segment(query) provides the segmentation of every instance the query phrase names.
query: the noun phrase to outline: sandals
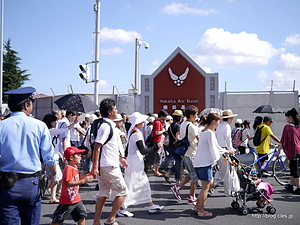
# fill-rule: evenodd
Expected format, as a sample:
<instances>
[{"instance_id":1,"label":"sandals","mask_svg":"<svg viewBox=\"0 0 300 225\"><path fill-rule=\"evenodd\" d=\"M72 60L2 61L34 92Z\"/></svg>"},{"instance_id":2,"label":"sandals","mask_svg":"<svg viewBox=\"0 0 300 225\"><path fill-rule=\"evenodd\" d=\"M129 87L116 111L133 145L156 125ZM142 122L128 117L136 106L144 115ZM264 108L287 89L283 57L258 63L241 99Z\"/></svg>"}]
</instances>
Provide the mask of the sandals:
<instances>
[{"instance_id":1,"label":"sandals","mask_svg":"<svg viewBox=\"0 0 300 225\"><path fill-rule=\"evenodd\" d=\"M170 178L165 175L163 175L166 182L170 184L171 184Z\"/></svg>"},{"instance_id":2,"label":"sandals","mask_svg":"<svg viewBox=\"0 0 300 225\"><path fill-rule=\"evenodd\" d=\"M117 225L119 224L115 221L113 221L109 223L105 222L104 221L104 225Z\"/></svg>"},{"instance_id":3,"label":"sandals","mask_svg":"<svg viewBox=\"0 0 300 225\"><path fill-rule=\"evenodd\" d=\"M160 177L165 176L163 174L159 173L154 173L154 176L156 176Z\"/></svg>"},{"instance_id":4,"label":"sandals","mask_svg":"<svg viewBox=\"0 0 300 225\"><path fill-rule=\"evenodd\" d=\"M210 213L212 212L206 211L203 213L199 213L198 211L197 215L200 217L212 216L214 214Z\"/></svg>"},{"instance_id":5,"label":"sandals","mask_svg":"<svg viewBox=\"0 0 300 225\"><path fill-rule=\"evenodd\" d=\"M59 200L57 199L53 200L51 200L50 199L49 204L59 204Z\"/></svg>"}]
</instances>

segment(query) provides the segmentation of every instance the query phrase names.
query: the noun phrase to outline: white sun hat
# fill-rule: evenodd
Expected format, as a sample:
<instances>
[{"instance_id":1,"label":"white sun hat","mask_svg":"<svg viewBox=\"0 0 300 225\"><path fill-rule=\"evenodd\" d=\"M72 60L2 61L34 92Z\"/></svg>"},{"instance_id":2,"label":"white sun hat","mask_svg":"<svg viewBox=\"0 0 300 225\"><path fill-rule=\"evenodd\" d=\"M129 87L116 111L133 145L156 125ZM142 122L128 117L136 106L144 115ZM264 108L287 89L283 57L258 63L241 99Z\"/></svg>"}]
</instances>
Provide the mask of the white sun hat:
<instances>
[{"instance_id":1,"label":"white sun hat","mask_svg":"<svg viewBox=\"0 0 300 225\"><path fill-rule=\"evenodd\" d=\"M142 114L138 112L135 112L130 116L129 121L131 124L131 128L130 126L129 132L129 134L136 125L141 123L147 121L147 120L149 116L145 115Z\"/></svg>"}]
</instances>

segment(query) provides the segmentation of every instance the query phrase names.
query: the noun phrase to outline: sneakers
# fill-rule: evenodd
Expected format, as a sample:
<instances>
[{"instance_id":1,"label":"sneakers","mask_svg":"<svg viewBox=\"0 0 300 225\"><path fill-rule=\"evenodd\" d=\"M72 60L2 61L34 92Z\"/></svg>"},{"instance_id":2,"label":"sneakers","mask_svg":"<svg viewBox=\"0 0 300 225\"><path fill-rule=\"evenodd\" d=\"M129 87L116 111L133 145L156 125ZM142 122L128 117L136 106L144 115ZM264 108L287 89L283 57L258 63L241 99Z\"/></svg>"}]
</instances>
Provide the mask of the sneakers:
<instances>
[{"instance_id":1,"label":"sneakers","mask_svg":"<svg viewBox=\"0 0 300 225\"><path fill-rule=\"evenodd\" d=\"M175 185L171 187L171 190L176 198L180 201L182 200L180 194L179 190L182 189L177 185Z\"/></svg>"},{"instance_id":2,"label":"sneakers","mask_svg":"<svg viewBox=\"0 0 300 225\"><path fill-rule=\"evenodd\" d=\"M214 191L212 187L208 192L208 195L209 197L212 196Z\"/></svg>"},{"instance_id":3,"label":"sneakers","mask_svg":"<svg viewBox=\"0 0 300 225\"><path fill-rule=\"evenodd\" d=\"M160 205L153 204L153 205L149 207L148 212L151 214L159 212L165 207L163 206L158 206Z\"/></svg>"},{"instance_id":4,"label":"sneakers","mask_svg":"<svg viewBox=\"0 0 300 225\"><path fill-rule=\"evenodd\" d=\"M134 215L134 214L126 210L118 210L117 215L117 216L122 217L133 217Z\"/></svg>"},{"instance_id":5,"label":"sneakers","mask_svg":"<svg viewBox=\"0 0 300 225\"><path fill-rule=\"evenodd\" d=\"M292 192L293 194L300 195L300 188L298 188Z\"/></svg>"},{"instance_id":6,"label":"sneakers","mask_svg":"<svg viewBox=\"0 0 300 225\"><path fill-rule=\"evenodd\" d=\"M285 186L284 185L285 190L292 192L293 192L293 185L289 184Z\"/></svg>"},{"instance_id":7,"label":"sneakers","mask_svg":"<svg viewBox=\"0 0 300 225\"><path fill-rule=\"evenodd\" d=\"M187 204L191 205L195 205L197 201L197 198L194 196L188 195L187 202Z\"/></svg>"}]
</instances>

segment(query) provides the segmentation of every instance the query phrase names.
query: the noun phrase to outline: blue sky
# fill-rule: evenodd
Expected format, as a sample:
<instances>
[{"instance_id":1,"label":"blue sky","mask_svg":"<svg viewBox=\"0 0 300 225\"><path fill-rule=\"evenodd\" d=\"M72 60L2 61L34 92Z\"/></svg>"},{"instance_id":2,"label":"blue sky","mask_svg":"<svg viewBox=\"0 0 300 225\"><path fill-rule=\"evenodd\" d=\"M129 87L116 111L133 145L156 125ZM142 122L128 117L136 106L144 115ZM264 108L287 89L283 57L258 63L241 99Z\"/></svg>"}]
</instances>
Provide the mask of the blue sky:
<instances>
[{"instance_id":1,"label":"blue sky","mask_svg":"<svg viewBox=\"0 0 300 225\"><path fill-rule=\"evenodd\" d=\"M220 79L220 91L224 91L225 81L227 85L227 91L239 91L270 90L271 80L273 80L273 90L282 91L293 89L293 81L296 80L296 89L300 90L300 0L197 0L191 1L175 0L101 0L101 24L99 93L111 93L114 85L120 93L127 93L134 81L134 60L135 38L149 43L150 49L140 48L140 74L152 74L157 67L179 46L197 62L207 72L218 72ZM51 88L56 95L68 93L70 84L76 93L93 93L93 83L87 84L80 79L78 75L80 71L78 65L94 60L94 42L93 33L95 29L95 13L92 8L96 0L53 0L49 1L39 0L5 0L4 13L4 42L11 38L12 48L17 51L22 59L21 69L27 69L31 79L23 86L34 86L38 93L52 95Z\"/></svg>"}]
</instances>

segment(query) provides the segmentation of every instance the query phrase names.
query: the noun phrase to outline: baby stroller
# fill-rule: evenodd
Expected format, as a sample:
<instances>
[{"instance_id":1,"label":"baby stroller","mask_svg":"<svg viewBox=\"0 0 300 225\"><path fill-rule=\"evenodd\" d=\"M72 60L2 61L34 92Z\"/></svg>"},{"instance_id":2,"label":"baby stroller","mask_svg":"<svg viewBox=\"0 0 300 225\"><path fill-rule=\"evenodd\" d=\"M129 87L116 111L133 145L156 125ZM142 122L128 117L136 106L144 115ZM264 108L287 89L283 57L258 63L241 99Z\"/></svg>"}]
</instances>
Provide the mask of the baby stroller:
<instances>
[{"instance_id":1,"label":"baby stroller","mask_svg":"<svg viewBox=\"0 0 300 225\"><path fill-rule=\"evenodd\" d=\"M254 171L255 167L254 163L256 159L256 154L252 152L241 155L230 156L230 163L232 167L232 172L236 171L237 183L239 183L240 188L237 188L240 190L235 190L234 196L235 198L231 204L232 209L239 209L241 215L247 215L249 211L247 204L248 201L256 201L257 208L264 208L266 205L271 204L266 207L266 211L271 214L275 214L276 210L272 203L266 195L269 195L273 193L273 190L269 190L272 192L268 192L268 188L272 189L272 186L270 184L263 182L259 186L260 179L258 179L257 175Z\"/></svg>"}]
</instances>

